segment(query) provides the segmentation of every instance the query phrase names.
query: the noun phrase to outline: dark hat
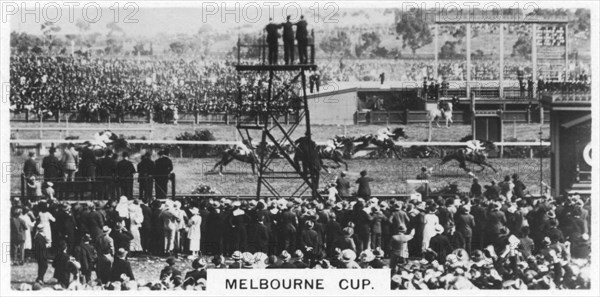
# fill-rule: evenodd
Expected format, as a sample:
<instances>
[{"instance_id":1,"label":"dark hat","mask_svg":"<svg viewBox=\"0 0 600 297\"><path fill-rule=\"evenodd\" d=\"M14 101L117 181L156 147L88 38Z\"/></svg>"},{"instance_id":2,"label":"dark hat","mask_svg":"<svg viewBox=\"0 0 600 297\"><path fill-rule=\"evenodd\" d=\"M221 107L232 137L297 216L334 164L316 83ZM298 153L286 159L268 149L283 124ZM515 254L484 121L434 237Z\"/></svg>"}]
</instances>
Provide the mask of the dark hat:
<instances>
[{"instance_id":1,"label":"dark hat","mask_svg":"<svg viewBox=\"0 0 600 297\"><path fill-rule=\"evenodd\" d=\"M216 266L219 265L223 262L224 258L220 255L216 255L212 258L211 262Z\"/></svg>"},{"instance_id":2,"label":"dark hat","mask_svg":"<svg viewBox=\"0 0 600 297\"><path fill-rule=\"evenodd\" d=\"M192 262L192 266L194 269L205 268L207 264L205 260L202 258L197 258Z\"/></svg>"},{"instance_id":3,"label":"dark hat","mask_svg":"<svg viewBox=\"0 0 600 297\"><path fill-rule=\"evenodd\" d=\"M175 257L171 257L173 256L169 257L166 259L166 263L169 265L174 265L175 263Z\"/></svg>"}]
</instances>

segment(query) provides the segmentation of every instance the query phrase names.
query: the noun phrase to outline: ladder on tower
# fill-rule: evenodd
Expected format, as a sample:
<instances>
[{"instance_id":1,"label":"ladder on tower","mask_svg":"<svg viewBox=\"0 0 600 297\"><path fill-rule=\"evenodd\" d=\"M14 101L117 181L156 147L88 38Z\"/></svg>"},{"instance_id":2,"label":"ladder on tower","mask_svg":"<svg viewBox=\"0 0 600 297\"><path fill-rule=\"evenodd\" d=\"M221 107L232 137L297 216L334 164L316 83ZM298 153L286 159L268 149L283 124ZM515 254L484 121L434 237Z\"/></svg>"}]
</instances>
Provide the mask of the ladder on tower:
<instances>
[{"instance_id":1,"label":"ladder on tower","mask_svg":"<svg viewBox=\"0 0 600 297\"><path fill-rule=\"evenodd\" d=\"M252 141L250 130L261 130L261 139L258 146L260 150L259 156L257 190L256 192L257 198L261 198L263 186L275 197L300 197L309 189L313 198L322 199L318 191L319 177L319 171L313 169L315 164L303 164L308 160L314 160L310 154L318 153L315 151L306 152L308 156L301 166L288 154L286 147L292 148L296 153L301 150L291 136L301 123L305 123L306 130L305 137L308 142L312 142L310 127L310 116L306 94L306 70L316 70L316 64L301 64L299 65L235 65L239 75L245 72L257 72L261 73L268 72L268 89L264 108L256 112L259 120L254 124L242 123L238 122L237 129L241 137L249 143L253 151L257 151ZM278 113L272 104L290 94L292 98L286 98L286 100L299 101L292 105L299 114L286 128L278 119ZM267 141L271 142L279 156L283 157L291 167L293 171L283 171L275 172L269 168L276 156L267 149ZM295 186L291 195L282 195L282 191L272 182L274 180L299 180L299 184ZM274 79L284 80L275 73L282 72L293 72L299 71L293 78L289 80L275 93L274 86ZM293 86L298 86L301 94L297 94ZM239 105L243 96L240 87ZM281 137L277 138L274 133L281 133Z\"/></svg>"}]
</instances>

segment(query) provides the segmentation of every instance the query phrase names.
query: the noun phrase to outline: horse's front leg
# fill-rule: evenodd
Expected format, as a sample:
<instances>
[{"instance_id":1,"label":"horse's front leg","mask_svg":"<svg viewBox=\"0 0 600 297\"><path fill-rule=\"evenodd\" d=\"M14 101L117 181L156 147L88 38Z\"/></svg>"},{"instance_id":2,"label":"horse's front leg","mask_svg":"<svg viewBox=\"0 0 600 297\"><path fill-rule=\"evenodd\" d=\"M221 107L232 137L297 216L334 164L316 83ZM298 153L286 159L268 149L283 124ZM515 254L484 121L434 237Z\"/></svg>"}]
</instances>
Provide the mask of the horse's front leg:
<instances>
[{"instance_id":1,"label":"horse's front leg","mask_svg":"<svg viewBox=\"0 0 600 297\"><path fill-rule=\"evenodd\" d=\"M488 162L484 162L483 164L491 168L494 172L495 173L497 173L497 171L495 167L489 163Z\"/></svg>"}]
</instances>

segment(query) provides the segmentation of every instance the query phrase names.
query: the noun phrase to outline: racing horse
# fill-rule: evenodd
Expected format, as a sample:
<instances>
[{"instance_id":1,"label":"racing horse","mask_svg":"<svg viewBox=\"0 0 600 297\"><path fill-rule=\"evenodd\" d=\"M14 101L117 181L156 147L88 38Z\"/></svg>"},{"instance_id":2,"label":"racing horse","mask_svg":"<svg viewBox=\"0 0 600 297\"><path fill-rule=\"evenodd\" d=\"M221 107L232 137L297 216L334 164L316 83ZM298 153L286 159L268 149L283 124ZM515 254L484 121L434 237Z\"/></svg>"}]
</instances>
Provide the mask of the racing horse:
<instances>
[{"instance_id":1,"label":"racing horse","mask_svg":"<svg viewBox=\"0 0 600 297\"><path fill-rule=\"evenodd\" d=\"M343 152L339 150L341 147L339 144L336 148L331 150L327 151L325 146L317 146L318 155L320 160L321 160L322 167L323 168L328 172L329 172L328 168L330 167L326 165L322 162L322 160L330 160L336 163L338 168L339 167L343 164L345 166L345 170L348 170L348 165L343 159Z\"/></svg>"},{"instance_id":2,"label":"racing horse","mask_svg":"<svg viewBox=\"0 0 600 297\"><path fill-rule=\"evenodd\" d=\"M394 142L398 140L400 137L407 138L403 128L397 128L392 131L393 136L383 142L377 139L376 135L370 134L361 136L356 138L350 138L342 139L337 140L342 143L344 147L347 154L351 156L357 152L364 149L372 144L378 147L382 153L382 155L389 157L392 152L398 159L401 159Z\"/></svg>"},{"instance_id":3,"label":"racing horse","mask_svg":"<svg viewBox=\"0 0 600 297\"><path fill-rule=\"evenodd\" d=\"M497 171L492 164L489 163L487 157L488 152L496 150L496 146L493 142L489 141L480 140L484 147L483 151L473 154L467 154L467 148L462 148L458 149L453 152L446 155L442 158L440 165L444 165L446 163L450 161L455 160L459 162L459 167L466 171L468 173L472 171L466 167L466 162L470 162L474 164L479 166L481 168L476 172L480 172L488 167L492 169L496 174Z\"/></svg>"},{"instance_id":4,"label":"racing horse","mask_svg":"<svg viewBox=\"0 0 600 297\"><path fill-rule=\"evenodd\" d=\"M115 153L119 153L129 149L129 144L126 139L122 135L118 136L114 133L109 130L105 130L99 132L94 135L94 141L86 141L81 145L77 147L81 148L86 147L97 155L103 155L107 150L111 150ZM77 136L70 136L65 138L65 140L76 140L80 138Z\"/></svg>"},{"instance_id":5,"label":"racing horse","mask_svg":"<svg viewBox=\"0 0 600 297\"><path fill-rule=\"evenodd\" d=\"M445 119L446 123L446 127L449 128L449 123L453 123L452 116L453 107L453 103L445 101L441 101L437 109L433 109L428 112L427 118L430 124L435 121L436 126L440 128L438 120L441 118L441 119Z\"/></svg>"},{"instance_id":6,"label":"racing horse","mask_svg":"<svg viewBox=\"0 0 600 297\"><path fill-rule=\"evenodd\" d=\"M222 175L222 171L224 166L226 166L233 161L236 160L241 162L250 164L252 169L253 175L256 175L256 167L259 162L258 158L253 150L246 154L241 153L241 151L236 148L229 148L224 150L221 156L221 160L216 163L211 171L213 172L216 171L216 168L219 167L219 175Z\"/></svg>"}]
</instances>

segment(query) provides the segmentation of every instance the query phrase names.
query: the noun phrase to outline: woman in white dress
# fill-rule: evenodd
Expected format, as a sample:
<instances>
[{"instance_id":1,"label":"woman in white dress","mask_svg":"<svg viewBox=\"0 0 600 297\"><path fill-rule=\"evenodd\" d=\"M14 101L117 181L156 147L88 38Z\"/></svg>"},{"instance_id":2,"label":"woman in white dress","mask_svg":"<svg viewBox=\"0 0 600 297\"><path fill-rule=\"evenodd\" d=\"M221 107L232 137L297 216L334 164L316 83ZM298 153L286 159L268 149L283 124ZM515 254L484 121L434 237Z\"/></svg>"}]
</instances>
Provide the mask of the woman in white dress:
<instances>
[{"instance_id":1,"label":"woman in white dress","mask_svg":"<svg viewBox=\"0 0 600 297\"><path fill-rule=\"evenodd\" d=\"M52 214L48 212L48 206L46 202L41 202L39 206L39 212L38 217L39 223L42 227L43 235L46 237L47 241L47 247L51 247L52 241L52 232L50 223L56 221Z\"/></svg>"},{"instance_id":2,"label":"woman in white dress","mask_svg":"<svg viewBox=\"0 0 600 297\"><path fill-rule=\"evenodd\" d=\"M131 240L130 245L130 251L134 252L138 252L143 250L141 243L141 238L139 229L140 229L144 219L143 213L138 199L135 199L129 208L130 225L130 229L129 229L133 236L133 240Z\"/></svg>"},{"instance_id":3,"label":"woman in white dress","mask_svg":"<svg viewBox=\"0 0 600 297\"><path fill-rule=\"evenodd\" d=\"M26 223L27 229L25 235L24 250L28 250L32 249L32 230L35 225L34 221L34 217L29 208L24 206L22 214L21 213L20 218Z\"/></svg>"},{"instance_id":4,"label":"woman in white dress","mask_svg":"<svg viewBox=\"0 0 600 297\"><path fill-rule=\"evenodd\" d=\"M121 219L126 222L125 226L129 228L130 227L129 222L130 218L129 209L129 201L127 197L125 196L121 196L118 203L115 208Z\"/></svg>"},{"instance_id":5,"label":"woman in white dress","mask_svg":"<svg viewBox=\"0 0 600 297\"><path fill-rule=\"evenodd\" d=\"M424 218L423 240L422 245L422 250L424 251L429 248L430 239L436 235L435 226L439 224L439 219L435 213L436 209L435 204L432 204L428 209L427 213Z\"/></svg>"},{"instance_id":6,"label":"woman in white dress","mask_svg":"<svg viewBox=\"0 0 600 297\"><path fill-rule=\"evenodd\" d=\"M201 231L201 225L202 219L199 213L199 208L193 207L190 211L192 215L188 223L189 228L188 233L189 245L189 249L191 252L193 257L197 256L200 249Z\"/></svg>"}]
</instances>

